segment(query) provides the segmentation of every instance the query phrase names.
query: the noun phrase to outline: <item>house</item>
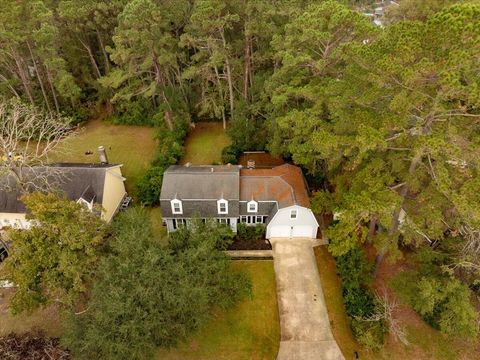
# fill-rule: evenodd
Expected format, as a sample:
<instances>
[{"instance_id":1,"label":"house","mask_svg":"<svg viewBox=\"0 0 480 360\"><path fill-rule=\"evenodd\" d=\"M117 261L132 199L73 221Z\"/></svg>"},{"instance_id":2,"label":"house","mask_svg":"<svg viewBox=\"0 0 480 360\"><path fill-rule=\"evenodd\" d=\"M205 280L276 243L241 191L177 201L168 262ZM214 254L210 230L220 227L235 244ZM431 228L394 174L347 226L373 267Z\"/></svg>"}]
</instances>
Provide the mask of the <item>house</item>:
<instances>
[{"instance_id":1,"label":"house","mask_svg":"<svg viewBox=\"0 0 480 360\"><path fill-rule=\"evenodd\" d=\"M23 169L22 171L49 174L55 174L55 181L52 189L64 194L70 199L85 205L88 209L93 210L94 205L99 204L102 210L100 215L106 222L110 222L115 214L120 208L127 194L124 183L125 179L122 175L121 169L122 165L116 164L109 164L103 151L101 155L102 162L90 164L80 163L60 163ZM0 228L10 226L16 228L28 228L30 224L26 217L26 209L23 203L19 200L20 194L19 190L15 188L15 182L11 174L0 179L3 184L2 188L6 188L4 183L8 182L10 190L0 190Z\"/></svg>"},{"instance_id":2,"label":"house","mask_svg":"<svg viewBox=\"0 0 480 360\"><path fill-rule=\"evenodd\" d=\"M188 164L171 166L164 173L160 199L162 216L169 232L175 231L178 227L188 225L191 219L197 217L203 219L215 219L220 223L228 224L235 233L239 222L244 223L250 226L261 224L266 225L266 237L303 237L316 238L318 227L318 222L309 207L309 198L306 183L300 168L290 164L285 164L267 169L245 168L233 165L201 166L194 166Z\"/></svg>"}]
</instances>

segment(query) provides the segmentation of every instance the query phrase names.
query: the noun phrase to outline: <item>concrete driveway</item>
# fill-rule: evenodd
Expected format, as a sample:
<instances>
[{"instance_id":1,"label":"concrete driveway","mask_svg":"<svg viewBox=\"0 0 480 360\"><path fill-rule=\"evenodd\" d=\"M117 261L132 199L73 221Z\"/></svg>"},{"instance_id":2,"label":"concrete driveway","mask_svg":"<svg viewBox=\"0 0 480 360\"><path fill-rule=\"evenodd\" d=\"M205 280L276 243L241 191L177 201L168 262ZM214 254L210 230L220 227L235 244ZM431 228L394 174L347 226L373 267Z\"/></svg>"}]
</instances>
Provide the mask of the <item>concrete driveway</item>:
<instances>
[{"instance_id":1,"label":"concrete driveway","mask_svg":"<svg viewBox=\"0 0 480 360\"><path fill-rule=\"evenodd\" d=\"M332 334L312 245L316 240L307 238L275 238L270 240L273 250L281 330L281 341L277 360L343 360L344 358Z\"/></svg>"}]
</instances>

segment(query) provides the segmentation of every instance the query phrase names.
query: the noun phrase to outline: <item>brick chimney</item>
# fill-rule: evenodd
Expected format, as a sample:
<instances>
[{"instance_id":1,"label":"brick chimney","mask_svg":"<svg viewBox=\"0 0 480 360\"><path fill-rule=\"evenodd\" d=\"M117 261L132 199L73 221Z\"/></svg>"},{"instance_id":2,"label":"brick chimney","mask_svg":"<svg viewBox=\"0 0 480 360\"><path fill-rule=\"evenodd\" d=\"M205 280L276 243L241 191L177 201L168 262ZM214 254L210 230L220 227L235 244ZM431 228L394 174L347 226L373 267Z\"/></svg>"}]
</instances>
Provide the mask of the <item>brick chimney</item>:
<instances>
[{"instance_id":1,"label":"brick chimney","mask_svg":"<svg viewBox=\"0 0 480 360\"><path fill-rule=\"evenodd\" d=\"M108 160L105 148L103 147L105 146L99 146L98 148L98 152L101 165L102 164L107 164L109 163Z\"/></svg>"}]
</instances>

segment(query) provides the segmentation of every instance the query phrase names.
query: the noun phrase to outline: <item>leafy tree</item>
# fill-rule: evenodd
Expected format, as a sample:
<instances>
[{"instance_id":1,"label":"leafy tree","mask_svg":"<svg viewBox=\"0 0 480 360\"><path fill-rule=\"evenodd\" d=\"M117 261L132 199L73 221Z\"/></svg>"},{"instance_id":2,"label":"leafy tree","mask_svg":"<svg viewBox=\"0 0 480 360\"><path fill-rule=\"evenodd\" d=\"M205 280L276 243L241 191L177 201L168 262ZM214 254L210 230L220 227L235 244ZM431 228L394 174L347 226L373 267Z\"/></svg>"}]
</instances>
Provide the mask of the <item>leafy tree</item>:
<instances>
[{"instance_id":1,"label":"leafy tree","mask_svg":"<svg viewBox=\"0 0 480 360\"><path fill-rule=\"evenodd\" d=\"M40 104L50 111L61 112L61 106L68 106L77 101L80 94L80 90L67 66L59 48L60 40L59 30L52 12L43 1L33 0L19 2L8 0L2 0L0 7L5 10L0 14L0 22L4 25L0 34L0 79L6 82L5 95L24 98L32 104Z\"/></svg>"},{"instance_id":2,"label":"leafy tree","mask_svg":"<svg viewBox=\"0 0 480 360\"><path fill-rule=\"evenodd\" d=\"M234 90L233 58L231 45L227 39L227 32L232 30L234 26L239 20L239 15L231 12L228 2L217 0L200 0L195 2L189 22L182 37L183 44L196 50L192 57L193 63L189 68L185 70L184 76L191 78L195 77L200 79L201 88L200 113L221 117L225 129L226 125L225 105L228 98L230 114L233 118L235 98Z\"/></svg>"},{"instance_id":3,"label":"leafy tree","mask_svg":"<svg viewBox=\"0 0 480 360\"><path fill-rule=\"evenodd\" d=\"M448 276L436 275L431 273L427 273L422 272L408 272L400 274L395 278L393 284L402 298L412 305L417 312L428 322L433 326L448 334L472 337L476 337L478 333L477 324L478 315L470 300L471 293L466 285L462 284L459 280Z\"/></svg>"},{"instance_id":4,"label":"leafy tree","mask_svg":"<svg viewBox=\"0 0 480 360\"><path fill-rule=\"evenodd\" d=\"M119 16L119 22L113 37L115 48L107 47L112 59L118 66L101 80L102 84L115 90L115 94L112 99L112 103L133 100L138 97L143 97L151 100L153 107L163 114L166 123L171 130L174 126L173 122L174 112L177 107L182 108L182 95L185 96L180 70L179 63L183 56L178 46L178 40L176 34L183 27L188 6L187 0L173 3L148 0L135 0L128 3Z\"/></svg>"},{"instance_id":5,"label":"leafy tree","mask_svg":"<svg viewBox=\"0 0 480 360\"><path fill-rule=\"evenodd\" d=\"M374 28L364 16L333 0L329 0L310 6L286 25L284 36L275 36L272 44L277 54L277 60L282 64L276 70L267 86L270 91L273 110L273 138L268 146L276 153L292 154L294 160L298 163L307 166L311 171L316 170L321 159L316 153L317 144L312 142L312 135L320 131L329 133L328 84L338 80L345 67L344 55L350 43L361 43L373 36Z\"/></svg>"},{"instance_id":6,"label":"leafy tree","mask_svg":"<svg viewBox=\"0 0 480 360\"><path fill-rule=\"evenodd\" d=\"M165 246L153 236L146 211L136 208L119 215L114 225L115 237L112 243L112 254L103 259L99 268L99 276L93 287L92 295L85 313L71 319L68 333L62 341L79 359L97 357L104 359L143 359L153 357L156 347L171 346L184 339L206 319L212 306L230 307L250 291L250 283L243 273L231 273L227 257L218 249L228 236L223 227L199 222L195 225L195 232L185 228L173 235L170 244Z\"/></svg>"},{"instance_id":7,"label":"leafy tree","mask_svg":"<svg viewBox=\"0 0 480 360\"><path fill-rule=\"evenodd\" d=\"M79 298L87 292L88 284L91 280L96 268L97 263L103 251L108 233L108 228L96 213L91 212L83 206L75 202L50 194L34 193L22 197L22 201L29 211L27 217L32 223L31 229L25 230L9 229L8 236L13 244L8 258L5 263L4 271L7 278L17 285L17 290L12 298L11 306L14 313L31 310L41 305L51 302L59 302L62 306L71 309Z\"/></svg>"},{"instance_id":8,"label":"leafy tree","mask_svg":"<svg viewBox=\"0 0 480 360\"><path fill-rule=\"evenodd\" d=\"M333 241L332 251L337 255L345 253L356 244L368 240L373 241L379 250L379 261L388 248L392 254L398 253L398 240L401 234L404 243L432 244L463 223L478 224L478 212L475 192L470 190L478 181L477 131L478 107L478 69L475 65L478 49L479 5L458 5L444 10L425 23L415 22L403 22L389 27L375 39L350 41L338 61L345 62L340 73L333 67L319 68L335 75L335 80L325 83L325 77L295 66L295 78L302 86L292 87L290 98L281 94L271 99L285 105L297 99L298 106L286 116L277 119L276 126L281 130L274 138L272 145L284 143L283 149L292 153L295 160L313 170L319 161L329 176L335 206L330 211L340 213L340 222L327 233ZM323 85L312 89L310 98L303 95L317 83ZM294 62L303 57L290 57ZM304 86L301 79L312 85ZM324 95L329 101L321 100ZM327 2L331 6L340 6Z\"/></svg>"},{"instance_id":9,"label":"leafy tree","mask_svg":"<svg viewBox=\"0 0 480 360\"><path fill-rule=\"evenodd\" d=\"M427 1L417 0L402 0L398 5L386 7L385 18L388 23L393 23L406 20L412 20L425 21L430 17L444 8L457 3L466 2L462 0L431 0Z\"/></svg>"}]
</instances>

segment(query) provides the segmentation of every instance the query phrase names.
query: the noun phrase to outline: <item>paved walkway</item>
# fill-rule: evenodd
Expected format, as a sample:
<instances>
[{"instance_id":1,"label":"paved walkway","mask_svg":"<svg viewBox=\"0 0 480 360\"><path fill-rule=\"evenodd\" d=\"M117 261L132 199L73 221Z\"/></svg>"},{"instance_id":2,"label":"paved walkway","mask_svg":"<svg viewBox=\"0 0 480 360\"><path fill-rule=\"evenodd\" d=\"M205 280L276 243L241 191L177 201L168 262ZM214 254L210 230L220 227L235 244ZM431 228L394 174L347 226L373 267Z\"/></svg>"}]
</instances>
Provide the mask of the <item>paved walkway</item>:
<instances>
[{"instance_id":1,"label":"paved walkway","mask_svg":"<svg viewBox=\"0 0 480 360\"><path fill-rule=\"evenodd\" d=\"M314 244L314 239L300 238L291 239L285 238L270 239L273 247L274 260L281 330L281 341L277 360L345 360L332 334L312 245Z\"/></svg>"},{"instance_id":2,"label":"paved walkway","mask_svg":"<svg viewBox=\"0 0 480 360\"><path fill-rule=\"evenodd\" d=\"M224 252L229 256L233 258L272 258L273 254L272 250L229 250Z\"/></svg>"}]
</instances>

